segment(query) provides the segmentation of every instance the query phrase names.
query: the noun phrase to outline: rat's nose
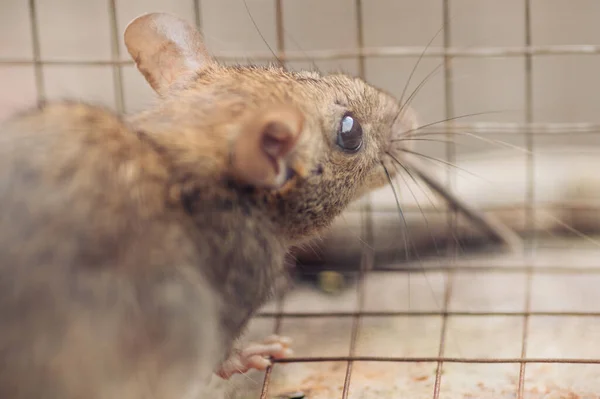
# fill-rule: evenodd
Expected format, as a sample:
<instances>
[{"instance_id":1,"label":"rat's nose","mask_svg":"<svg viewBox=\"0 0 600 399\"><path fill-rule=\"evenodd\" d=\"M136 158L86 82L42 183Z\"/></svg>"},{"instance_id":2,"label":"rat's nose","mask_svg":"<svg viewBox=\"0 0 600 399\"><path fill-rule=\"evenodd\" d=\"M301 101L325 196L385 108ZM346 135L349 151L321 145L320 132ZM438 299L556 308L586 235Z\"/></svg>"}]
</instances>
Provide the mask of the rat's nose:
<instances>
[{"instance_id":1,"label":"rat's nose","mask_svg":"<svg viewBox=\"0 0 600 399\"><path fill-rule=\"evenodd\" d=\"M417 116L413 108L406 105L399 109L391 130L389 146L389 151L396 155L401 149L407 149L412 150L415 144L415 140L411 140L411 136L419 126Z\"/></svg>"}]
</instances>

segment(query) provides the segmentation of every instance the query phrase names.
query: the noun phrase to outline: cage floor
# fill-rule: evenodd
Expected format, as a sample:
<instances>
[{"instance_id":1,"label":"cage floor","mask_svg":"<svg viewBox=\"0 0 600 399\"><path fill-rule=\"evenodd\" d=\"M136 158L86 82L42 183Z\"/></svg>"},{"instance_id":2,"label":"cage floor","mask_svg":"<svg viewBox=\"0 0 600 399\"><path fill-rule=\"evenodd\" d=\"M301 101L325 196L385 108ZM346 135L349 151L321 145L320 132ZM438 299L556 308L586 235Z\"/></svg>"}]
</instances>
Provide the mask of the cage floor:
<instances>
[{"instance_id":1,"label":"cage floor","mask_svg":"<svg viewBox=\"0 0 600 399\"><path fill-rule=\"evenodd\" d=\"M592 239L551 242L540 245L531 260L509 255L480 255L452 260L430 261L414 266L414 272L370 272L364 278L362 288L354 287L337 296L328 295L309 285L296 287L283 302L280 322L266 314L254 319L246 340L255 340L272 333L278 323L280 333L294 338L295 358L327 358L322 360L276 364L265 382L265 372L255 372L233 378L226 397L234 399L260 398L264 383L268 384L267 398L278 398L299 390L311 399L343 398L344 382L349 379L347 397L352 399L411 398L600 398L600 249ZM363 361L365 357L391 357L401 361ZM344 358L350 355L364 358L350 365ZM265 311L275 311L275 306L271 303ZM363 303L360 317L355 313Z\"/></svg>"}]
</instances>

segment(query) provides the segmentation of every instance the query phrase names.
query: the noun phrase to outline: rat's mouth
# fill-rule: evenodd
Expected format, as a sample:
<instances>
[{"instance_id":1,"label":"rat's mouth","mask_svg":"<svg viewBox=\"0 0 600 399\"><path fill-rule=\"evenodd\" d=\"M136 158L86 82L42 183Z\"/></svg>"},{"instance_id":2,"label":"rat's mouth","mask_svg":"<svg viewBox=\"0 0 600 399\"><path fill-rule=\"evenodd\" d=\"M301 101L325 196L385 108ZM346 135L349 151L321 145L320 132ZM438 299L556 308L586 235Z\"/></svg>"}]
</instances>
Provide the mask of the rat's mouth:
<instances>
[{"instance_id":1,"label":"rat's mouth","mask_svg":"<svg viewBox=\"0 0 600 399\"><path fill-rule=\"evenodd\" d=\"M284 182L286 183L291 180L297 175L296 171L292 168L286 165L285 178Z\"/></svg>"},{"instance_id":2,"label":"rat's mouth","mask_svg":"<svg viewBox=\"0 0 600 399\"><path fill-rule=\"evenodd\" d=\"M281 179L281 183L277 190L281 195L287 192L294 186L294 182L300 179L307 177L306 170L301 162L296 160L291 162L285 162L283 168L284 170L280 172Z\"/></svg>"}]
</instances>

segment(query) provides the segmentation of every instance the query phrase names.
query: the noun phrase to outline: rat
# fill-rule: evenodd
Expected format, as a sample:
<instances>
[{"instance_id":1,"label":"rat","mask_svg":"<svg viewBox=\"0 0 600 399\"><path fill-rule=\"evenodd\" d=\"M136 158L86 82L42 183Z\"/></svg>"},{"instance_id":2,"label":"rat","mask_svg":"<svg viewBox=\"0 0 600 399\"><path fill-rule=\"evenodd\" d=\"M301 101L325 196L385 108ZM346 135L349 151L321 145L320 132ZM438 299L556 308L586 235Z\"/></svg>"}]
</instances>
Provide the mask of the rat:
<instances>
[{"instance_id":1,"label":"rat","mask_svg":"<svg viewBox=\"0 0 600 399\"><path fill-rule=\"evenodd\" d=\"M132 20L124 32L125 44L136 65L157 94L156 105L126 118L100 106L74 101L48 102L14 116L1 126L0 187L0 359L0 397L13 399L136 398L194 398L213 372L226 379L251 368L264 369L275 359L291 355L290 340L276 335L242 349L236 343L253 314L274 295L287 251L322 232L353 200L386 184L397 173L390 155L401 160L408 142L396 140L418 125L414 110L358 78L342 74L323 75L310 71L291 72L279 66L223 66L210 56L197 29L179 17L163 13L150 13Z\"/></svg>"}]
</instances>

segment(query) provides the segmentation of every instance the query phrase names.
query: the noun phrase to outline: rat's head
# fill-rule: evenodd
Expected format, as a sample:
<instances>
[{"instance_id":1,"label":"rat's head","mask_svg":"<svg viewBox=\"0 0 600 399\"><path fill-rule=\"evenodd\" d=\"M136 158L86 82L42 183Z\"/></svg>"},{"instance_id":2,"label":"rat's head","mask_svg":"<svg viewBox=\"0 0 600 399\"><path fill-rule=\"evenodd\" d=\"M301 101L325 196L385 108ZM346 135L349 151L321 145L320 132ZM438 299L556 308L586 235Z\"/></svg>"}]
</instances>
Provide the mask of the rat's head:
<instances>
[{"instance_id":1,"label":"rat's head","mask_svg":"<svg viewBox=\"0 0 600 399\"><path fill-rule=\"evenodd\" d=\"M398 171L396 163L404 158L402 150L411 141L401 141L403 133L416 128L416 121L411 108L400 106L394 98L356 78L340 74L323 76L315 72L290 72L279 67L231 66L221 65L207 54L200 33L185 21L167 14L145 14L130 23L125 33L125 42L138 67L161 99L157 108L148 112L160 115L152 123L176 124L179 131L170 140L178 149L178 157L187 168L194 168L194 162L215 174L244 186L251 186L256 203L272 214L281 233L291 242L307 238L329 224L352 201L371 190L385 185ZM207 160L208 151L212 158Z\"/></svg>"}]
</instances>

